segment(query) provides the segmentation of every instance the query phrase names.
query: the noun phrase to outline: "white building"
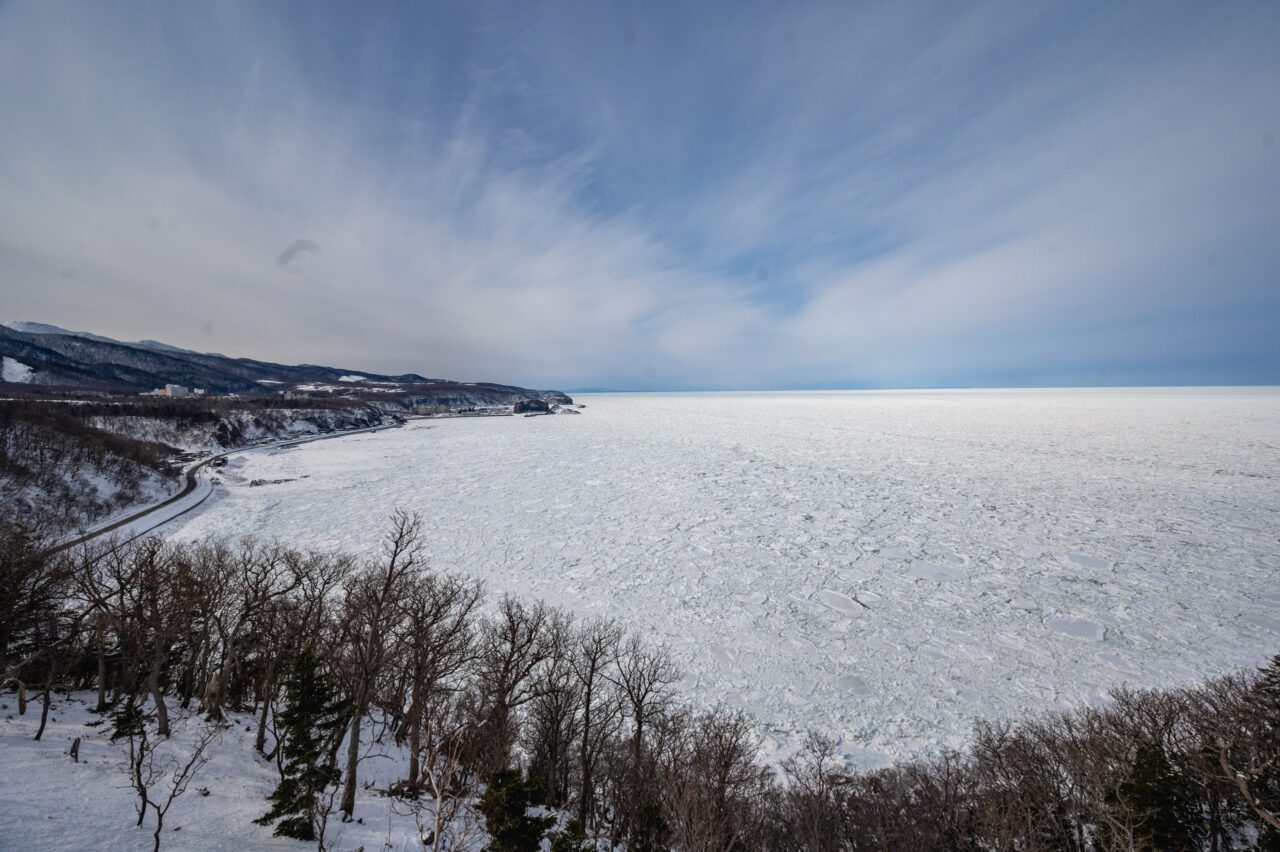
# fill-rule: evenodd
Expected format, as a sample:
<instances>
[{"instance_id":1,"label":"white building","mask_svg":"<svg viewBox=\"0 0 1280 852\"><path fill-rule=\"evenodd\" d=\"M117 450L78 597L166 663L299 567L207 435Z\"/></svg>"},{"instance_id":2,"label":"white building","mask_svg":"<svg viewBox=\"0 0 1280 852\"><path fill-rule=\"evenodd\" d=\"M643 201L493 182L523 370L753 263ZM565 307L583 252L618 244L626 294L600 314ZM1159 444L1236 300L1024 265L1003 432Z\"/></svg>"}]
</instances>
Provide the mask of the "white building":
<instances>
[{"instance_id":1,"label":"white building","mask_svg":"<svg viewBox=\"0 0 1280 852\"><path fill-rule=\"evenodd\" d=\"M141 393L140 395L145 396L178 398L201 397L207 395L207 390L202 388L188 388L184 386L173 384L167 384L163 387Z\"/></svg>"}]
</instances>

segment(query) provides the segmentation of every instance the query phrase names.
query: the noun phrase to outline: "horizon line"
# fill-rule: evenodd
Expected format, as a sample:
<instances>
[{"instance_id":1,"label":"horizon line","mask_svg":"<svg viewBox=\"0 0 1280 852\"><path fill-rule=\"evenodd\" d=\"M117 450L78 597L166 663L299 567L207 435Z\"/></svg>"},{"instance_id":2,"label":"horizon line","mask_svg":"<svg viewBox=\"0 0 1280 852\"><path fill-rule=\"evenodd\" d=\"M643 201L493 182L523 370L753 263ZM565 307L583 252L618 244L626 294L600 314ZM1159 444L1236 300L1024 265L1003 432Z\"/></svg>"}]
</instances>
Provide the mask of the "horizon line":
<instances>
[{"instance_id":1,"label":"horizon line","mask_svg":"<svg viewBox=\"0 0 1280 852\"><path fill-rule=\"evenodd\" d=\"M1157 390L1180 389L1184 390L1245 389L1280 389L1280 383L1270 384L1247 383L1233 384L1170 384L1117 385L956 385L877 387L784 387L762 388L606 388L595 387L567 388L561 392L568 394L594 394L598 395L617 394L681 393L698 394L762 393L905 392L1032 390Z\"/></svg>"}]
</instances>

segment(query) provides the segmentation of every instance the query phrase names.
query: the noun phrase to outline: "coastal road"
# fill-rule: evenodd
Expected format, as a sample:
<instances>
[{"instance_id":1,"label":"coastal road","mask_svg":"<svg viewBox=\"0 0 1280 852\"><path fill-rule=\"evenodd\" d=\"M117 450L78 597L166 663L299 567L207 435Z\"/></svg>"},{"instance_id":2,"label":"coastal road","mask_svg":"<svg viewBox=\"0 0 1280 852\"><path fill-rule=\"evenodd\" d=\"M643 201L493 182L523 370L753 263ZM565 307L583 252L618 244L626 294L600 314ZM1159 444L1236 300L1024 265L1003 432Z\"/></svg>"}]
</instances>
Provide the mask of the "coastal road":
<instances>
[{"instance_id":1,"label":"coastal road","mask_svg":"<svg viewBox=\"0 0 1280 852\"><path fill-rule=\"evenodd\" d=\"M110 533L125 530L125 542L139 537L197 508L213 493L213 481L199 475L214 461L244 452L289 447L311 442L398 427L401 423L347 430L311 436L295 437L267 443L236 448L214 454L189 464L183 469L184 485L180 492L159 502L104 523L56 545L50 552L55 553L74 547Z\"/></svg>"}]
</instances>

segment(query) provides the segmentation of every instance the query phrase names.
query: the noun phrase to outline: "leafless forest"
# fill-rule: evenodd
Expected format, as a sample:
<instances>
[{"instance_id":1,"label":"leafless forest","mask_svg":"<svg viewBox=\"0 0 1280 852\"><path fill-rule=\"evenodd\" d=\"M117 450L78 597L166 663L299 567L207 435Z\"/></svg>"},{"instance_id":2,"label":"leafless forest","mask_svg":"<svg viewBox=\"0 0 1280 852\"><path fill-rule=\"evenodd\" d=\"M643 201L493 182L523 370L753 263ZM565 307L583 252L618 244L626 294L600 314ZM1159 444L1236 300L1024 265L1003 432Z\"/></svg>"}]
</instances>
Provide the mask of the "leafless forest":
<instances>
[{"instance_id":1,"label":"leafless forest","mask_svg":"<svg viewBox=\"0 0 1280 852\"><path fill-rule=\"evenodd\" d=\"M969 749L879 771L855 771L839 763L832 738L813 731L798 754L777 768L758 762L752 719L724 708L695 711L677 694L678 668L664 649L647 644L612 620L581 620L532 600L487 598L481 584L425 563L418 517L396 513L377 559L299 550L274 542L176 544L153 538L126 544L104 542L57 554L50 550L52 524L5 522L0 533L0 664L19 713L48 713L51 691L96 689L98 709L128 745L140 817L155 814L157 849L164 813L200 768L200 752L171 784L158 785L147 755L168 734L172 707L197 708L214 730L230 709L255 713L255 748L278 768L281 781L265 823L285 835L322 842L326 821L355 819L360 734L396 741L411 753L406 776L385 791L416 812L424 850L461 849L469 825L483 825L494 850L536 849L549 830L554 851L623 847L630 850L1063 850L1280 849L1280 656L1261 671L1242 671L1187 690L1117 692L1108 708L1049 713L1027 720L978 722ZM557 821L535 815L538 804L563 816Z\"/></svg>"}]
</instances>

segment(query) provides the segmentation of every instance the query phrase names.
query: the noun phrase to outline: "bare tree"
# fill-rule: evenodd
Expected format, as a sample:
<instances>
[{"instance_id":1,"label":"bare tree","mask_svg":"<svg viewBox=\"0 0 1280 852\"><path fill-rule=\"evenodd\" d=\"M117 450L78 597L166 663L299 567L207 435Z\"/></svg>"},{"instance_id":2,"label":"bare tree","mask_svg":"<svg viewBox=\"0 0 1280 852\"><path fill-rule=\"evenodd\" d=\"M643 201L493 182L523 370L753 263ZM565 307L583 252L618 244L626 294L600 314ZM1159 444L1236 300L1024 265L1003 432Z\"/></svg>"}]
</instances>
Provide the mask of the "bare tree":
<instances>
[{"instance_id":1,"label":"bare tree","mask_svg":"<svg viewBox=\"0 0 1280 852\"><path fill-rule=\"evenodd\" d=\"M474 752L474 744L470 741L475 735L474 717L460 696L437 690L428 696L421 709L422 739L420 743L421 799L416 792L407 802L417 825L422 848L431 852L457 852L468 849L483 833L483 820L477 818L470 807L480 793L479 781L466 765L466 757Z\"/></svg>"},{"instance_id":2,"label":"bare tree","mask_svg":"<svg viewBox=\"0 0 1280 852\"><path fill-rule=\"evenodd\" d=\"M625 711L630 722L633 755L638 759L642 756L646 727L672 705L673 699L672 687L679 678L679 672L666 649L661 647L649 648L637 637L632 636L618 650L615 656L615 672L610 676L623 695Z\"/></svg>"},{"instance_id":3,"label":"bare tree","mask_svg":"<svg viewBox=\"0 0 1280 852\"><path fill-rule=\"evenodd\" d=\"M65 606L73 577L73 563L67 558L50 552L53 525L40 519L19 521L5 513L0 518L0 684L15 682L19 691L19 712L25 714L25 693L24 670L38 661L48 662L53 655L62 651L86 613L67 613Z\"/></svg>"},{"instance_id":4,"label":"bare tree","mask_svg":"<svg viewBox=\"0 0 1280 852\"><path fill-rule=\"evenodd\" d=\"M262 666L256 698L260 703L255 741L255 749L269 758L278 752L278 739L270 754L266 749L266 739L275 699L280 687L281 672L288 662L304 647L318 647L326 637L332 603L332 594L351 571L354 563L350 557L339 554L286 551L281 555L291 578L287 595L276 598L262 610L254 626L261 652Z\"/></svg>"},{"instance_id":5,"label":"bare tree","mask_svg":"<svg viewBox=\"0 0 1280 852\"><path fill-rule=\"evenodd\" d=\"M1276 655L1269 665L1254 675L1222 678L1201 693L1201 724L1212 729L1212 750L1223 779L1234 786L1242 800L1270 830L1280 835L1280 655Z\"/></svg>"},{"instance_id":6,"label":"bare tree","mask_svg":"<svg viewBox=\"0 0 1280 852\"><path fill-rule=\"evenodd\" d=\"M155 747L147 749L135 774L135 786L145 807L154 814L156 820L153 835L153 852L159 852L165 817L176 800L184 794L195 777L208 762L207 751L212 742L220 736L221 732L215 725L205 724L197 735L193 749L185 761L175 756L169 757L161 762L157 762ZM168 783L161 791L163 798L153 794L153 789L166 779Z\"/></svg>"},{"instance_id":7,"label":"bare tree","mask_svg":"<svg viewBox=\"0 0 1280 852\"><path fill-rule=\"evenodd\" d=\"M293 592L301 582L283 548L276 545L263 546L247 538L233 549L220 547L210 549L200 565L205 569L204 584L208 617L218 641L220 656L205 685L202 702L207 717L212 720L223 719L229 681L238 671L250 630L276 602Z\"/></svg>"},{"instance_id":8,"label":"bare tree","mask_svg":"<svg viewBox=\"0 0 1280 852\"><path fill-rule=\"evenodd\" d=\"M668 738L660 776L664 799L664 807L674 847L689 852L729 852L757 846L760 794L765 782L765 771L756 763L751 721L742 713L716 709L688 721L676 716L674 735Z\"/></svg>"},{"instance_id":9,"label":"bare tree","mask_svg":"<svg viewBox=\"0 0 1280 852\"><path fill-rule=\"evenodd\" d=\"M626 837L629 846L652 848L664 843L668 828L663 821L656 756L661 750L660 743L650 743L659 735L678 734L678 726L669 726L665 732L658 723L668 718L675 705L672 687L678 678L678 671L665 648L650 648L633 635L618 648L609 677L621 694L624 718L631 728L625 746L619 742L609 753L613 765L610 772L610 840L615 843Z\"/></svg>"},{"instance_id":10,"label":"bare tree","mask_svg":"<svg viewBox=\"0 0 1280 852\"><path fill-rule=\"evenodd\" d=\"M352 713L340 809L349 820L354 812L359 756L361 722L373 698L378 679L382 676L402 637L399 627L400 605L410 590L413 576L422 563L421 520L415 515L397 509L391 520L391 527L383 545L383 559L365 566L347 583L342 622L343 643L346 654L347 685L351 701Z\"/></svg>"},{"instance_id":11,"label":"bare tree","mask_svg":"<svg viewBox=\"0 0 1280 852\"><path fill-rule=\"evenodd\" d=\"M841 845L844 800L848 793L850 780L837 758L835 739L812 730L806 736L801 750L783 761L782 767L785 773L787 784L782 800L783 810L781 820L785 828L785 834L795 845L795 849L810 852L839 849Z\"/></svg>"},{"instance_id":12,"label":"bare tree","mask_svg":"<svg viewBox=\"0 0 1280 852\"><path fill-rule=\"evenodd\" d=\"M573 764L573 746L581 734L582 701L581 686L574 672L575 632L570 619L562 613L553 612L547 626L548 657L535 676L534 696L529 703L527 717L524 722L526 749L530 762L529 773L543 782L543 804L552 808L562 808L568 799Z\"/></svg>"},{"instance_id":13,"label":"bare tree","mask_svg":"<svg viewBox=\"0 0 1280 852\"><path fill-rule=\"evenodd\" d=\"M579 792L576 812L579 823L586 828L595 827L596 789L597 767L609 739L615 735L619 727L622 713L622 701L615 682L608 677L609 668L617 657L623 634L615 620L594 619L583 626L576 635L569 663L577 683L580 711L577 764Z\"/></svg>"},{"instance_id":14,"label":"bare tree","mask_svg":"<svg viewBox=\"0 0 1280 852\"><path fill-rule=\"evenodd\" d=\"M494 617L483 624L480 633L476 668L481 736L479 743L479 767L488 774L508 767L516 734L514 713L537 695L540 686L533 674L550 655L553 647L549 626L554 617L541 601L529 607L510 596L504 596Z\"/></svg>"},{"instance_id":15,"label":"bare tree","mask_svg":"<svg viewBox=\"0 0 1280 852\"><path fill-rule=\"evenodd\" d=\"M178 608L174 600L174 591L182 582L171 551L158 538L148 538L133 553L138 568L137 573L136 625L142 634L139 638L139 647L151 645L151 657L148 668L147 688L153 702L157 718L157 735L166 738L171 734L167 707L162 686L162 680L171 649L173 619Z\"/></svg>"},{"instance_id":16,"label":"bare tree","mask_svg":"<svg viewBox=\"0 0 1280 852\"><path fill-rule=\"evenodd\" d=\"M409 743L408 787L415 790L421 783L424 717L427 707L440 693L451 693L461 688L457 681L463 670L474 658L474 612L482 596L482 587L477 583L450 576L426 574L414 579L401 607L407 633L405 668L407 700L406 721Z\"/></svg>"}]
</instances>

